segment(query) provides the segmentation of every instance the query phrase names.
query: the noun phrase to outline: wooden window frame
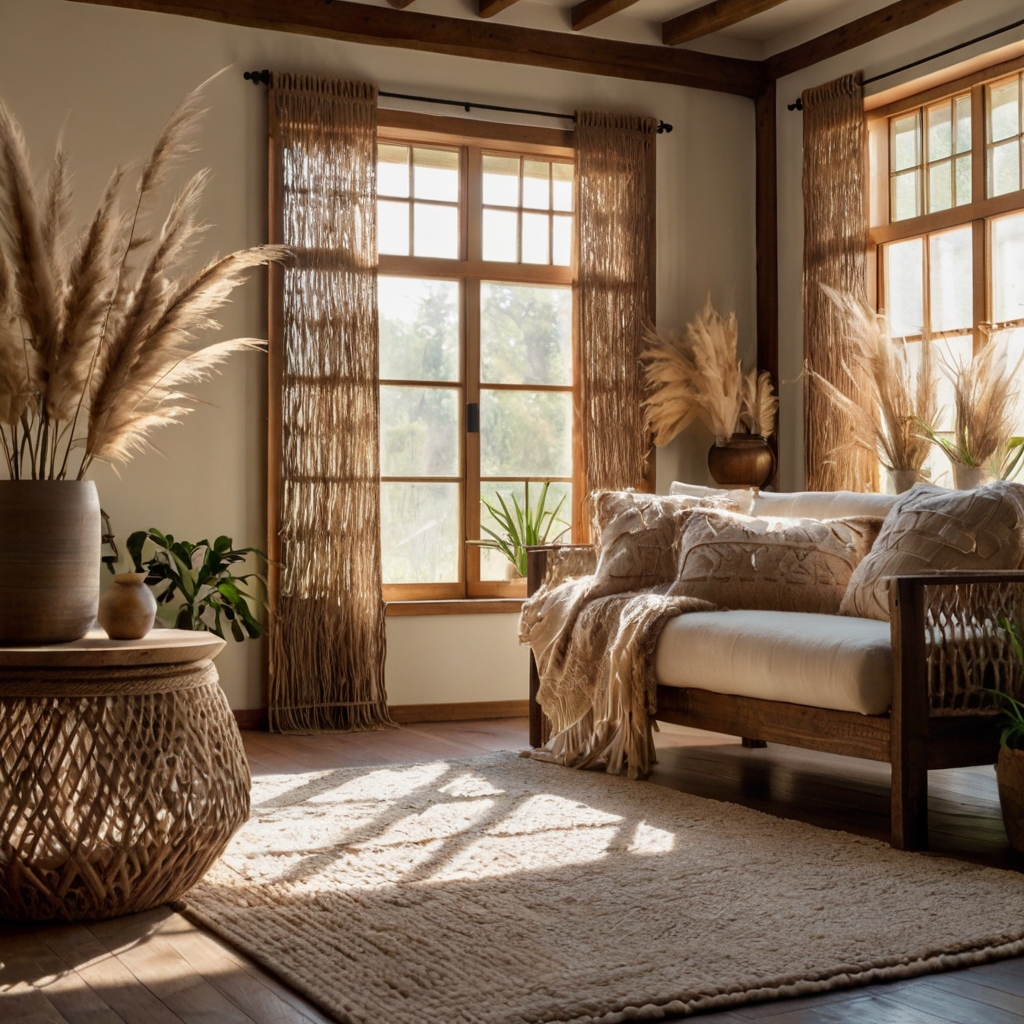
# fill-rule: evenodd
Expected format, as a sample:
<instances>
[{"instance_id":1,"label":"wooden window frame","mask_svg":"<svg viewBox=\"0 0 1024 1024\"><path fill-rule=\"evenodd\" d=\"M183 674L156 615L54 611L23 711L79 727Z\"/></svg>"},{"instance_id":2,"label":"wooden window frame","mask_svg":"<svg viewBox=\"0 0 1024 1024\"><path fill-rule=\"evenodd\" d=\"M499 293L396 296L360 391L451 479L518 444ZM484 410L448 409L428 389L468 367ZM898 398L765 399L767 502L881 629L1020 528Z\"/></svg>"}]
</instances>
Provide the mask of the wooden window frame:
<instances>
[{"instance_id":1,"label":"wooden window frame","mask_svg":"<svg viewBox=\"0 0 1024 1024\"><path fill-rule=\"evenodd\" d=\"M466 406L480 403L480 321L479 298L481 281L498 281L516 284L546 284L567 287L573 285L574 267L489 261L482 260L482 197L481 156L486 153L570 162L574 160L572 132L381 109L378 118L378 138L381 143L436 148L457 148L460 154L459 259L386 255L377 258L380 275L458 280L460 288L460 382L382 382L459 388L463 395L460 412L460 494L459 583L383 584L384 601L454 601L465 600L525 597L525 581L479 581L480 549L466 541L480 536L480 434L467 432ZM574 386L514 385L498 385L499 390L574 392ZM579 485L577 465L573 464L571 482L575 490ZM573 337L574 364L577 340Z\"/></svg>"},{"instance_id":2,"label":"wooden window frame","mask_svg":"<svg viewBox=\"0 0 1024 1024\"><path fill-rule=\"evenodd\" d=\"M984 341L986 325L998 329L1024 327L1024 318L999 324L991 324L991 222L1000 216L1024 211L1024 189L991 198L987 197L987 87L1002 80L1024 72L1024 57L1017 57L867 112L867 128L870 140L868 185L871 220L868 235L868 258L874 269L872 280L876 308L887 309L884 246L892 242L923 238L926 263L929 251L929 236L949 229L971 226L973 233L973 331L975 352ZM961 206L893 222L890 215L890 125L893 118L921 110L922 133L927 130L925 112L928 106L967 93L971 96L972 140L972 201ZM929 279L926 274L924 281L925 321L930 298ZM954 331L949 336L961 336L966 332ZM922 195L928 194L922 181ZM928 174L925 161L922 174Z\"/></svg>"}]
</instances>

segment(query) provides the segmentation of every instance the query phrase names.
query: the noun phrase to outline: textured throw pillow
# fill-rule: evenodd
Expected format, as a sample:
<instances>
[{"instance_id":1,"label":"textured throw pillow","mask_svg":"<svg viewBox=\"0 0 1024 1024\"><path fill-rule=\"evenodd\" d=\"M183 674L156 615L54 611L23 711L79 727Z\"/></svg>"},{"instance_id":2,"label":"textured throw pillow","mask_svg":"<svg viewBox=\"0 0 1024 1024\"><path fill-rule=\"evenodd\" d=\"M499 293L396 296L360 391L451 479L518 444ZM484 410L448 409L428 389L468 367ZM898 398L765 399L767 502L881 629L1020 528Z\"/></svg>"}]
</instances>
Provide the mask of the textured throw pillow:
<instances>
[{"instance_id":1,"label":"textured throw pillow","mask_svg":"<svg viewBox=\"0 0 1024 1024\"><path fill-rule=\"evenodd\" d=\"M727 500L686 496L663 496L629 491L617 492L595 492L592 500L598 547L598 559L591 595L595 597L669 584L675 579L679 547L679 531L687 512L696 507L727 506Z\"/></svg>"},{"instance_id":2,"label":"textured throw pillow","mask_svg":"<svg viewBox=\"0 0 1024 1024\"><path fill-rule=\"evenodd\" d=\"M680 556L676 580L669 593L703 599L726 609L754 609L837 614L852 573L871 548L883 521L878 517L861 517L827 520L752 517L726 511L696 509L689 513L680 538Z\"/></svg>"},{"instance_id":3,"label":"textured throw pillow","mask_svg":"<svg viewBox=\"0 0 1024 1024\"><path fill-rule=\"evenodd\" d=\"M901 497L886 517L875 546L853 574L841 607L841 614L883 620L889 620L888 577L938 570L1013 569L1021 566L1024 554L1024 486L1002 480L968 491L955 491L920 483Z\"/></svg>"}]
</instances>

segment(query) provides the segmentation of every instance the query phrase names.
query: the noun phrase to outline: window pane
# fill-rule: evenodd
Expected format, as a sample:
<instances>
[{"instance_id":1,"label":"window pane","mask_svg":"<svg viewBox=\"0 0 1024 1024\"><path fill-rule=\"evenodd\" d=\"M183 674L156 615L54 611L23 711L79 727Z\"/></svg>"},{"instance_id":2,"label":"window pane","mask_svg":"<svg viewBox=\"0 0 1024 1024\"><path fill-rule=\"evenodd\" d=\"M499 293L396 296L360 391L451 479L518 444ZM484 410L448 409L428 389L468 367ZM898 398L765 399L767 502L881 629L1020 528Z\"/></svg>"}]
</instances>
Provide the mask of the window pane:
<instances>
[{"instance_id":1,"label":"window pane","mask_svg":"<svg viewBox=\"0 0 1024 1024\"><path fill-rule=\"evenodd\" d=\"M892 336L899 337L921 333L923 322L923 240L919 238L886 246L887 278L887 300Z\"/></svg>"},{"instance_id":2,"label":"window pane","mask_svg":"<svg viewBox=\"0 0 1024 1024\"><path fill-rule=\"evenodd\" d=\"M570 288L503 284L483 282L481 286L481 380L488 383L567 385L572 383L571 354L571 324L572 294Z\"/></svg>"},{"instance_id":3,"label":"window pane","mask_svg":"<svg viewBox=\"0 0 1024 1024\"><path fill-rule=\"evenodd\" d=\"M992 294L993 310L992 316L995 322L1005 322L1024 318L1024 227L1024 213L1018 213L1011 216L999 218L992 221L992 264L993 286Z\"/></svg>"},{"instance_id":4,"label":"window pane","mask_svg":"<svg viewBox=\"0 0 1024 1024\"><path fill-rule=\"evenodd\" d=\"M555 210L566 211L572 211L573 187L573 174L574 168L572 164L554 163L552 167L553 205Z\"/></svg>"},{"instance_id":5,"label":"window pane","mask_svg":"<svg viewBox=\"0 0 1024 1024\"><path fill-rule=\"evenodd\" d=\"M454 206L439 206L430 204L414 203L414 256L457 259L459 254L459 237L458 208Z\"/></svg>"},{"instance_id":6,"label":"window pane","mask_svg":"<svg viewBox=\"0 0 1024 1024\"><path fill-rule=\"evenodd\" d=\"M378 148L377 189L379 196L409 197L409 147L380 144Z\"/></svg>"},{"instance_id":7,"label":"window pane","mask_svg":"<svg viewBox=\"0 0 1024 1024\"><path fill-rule=\"evenodd\" d=\"M408 203L384 200L378 200L378 251L382 254L409 255L409 210Z\"/></svg>"},{"instance_id":8,"label":"window pane","mask_svg":"<svg viewBox=\"0 0 1024 1024\"><path fill-rule=\"evenodd\" d=\"M1020 146L1017 138L989 149L989 190L992 197L1019 190L1020 186Z\"/></svg>"},{"instance_id":9,"label":"window pane","mask_svg":"<svg viewBox=\"0 0 1024 1024\"><path fill-rule=\"evenodd\" d=\"M457 152L441 150L414 148L413 155L414 194L416 198L453 202L457 202L459 197L459 157Z\"/></svg>"},{"instance_id":10,"label":"window pane","mask_svg":"<svg viewBox=\"0 0 1024 1024\"><path fill-rule=\"evenodd\" d=\"M962 96L955 100L956 132L956 149L958 153L965 153L971 151L972 145L971 96Z\"/></svg>"},{"instance_id":11,"label":"window pane","mask_svg":"<svg viewBox=\"0 0 1024 1024\"><path fill-rule=\"evenodd\" d=\"M919 135L919 112L902 117L894 119L892 123L892 170L897 171L918 166L921 162Z\"/></svg>"},{"instance_id":12,"label":"window pane","mask_svg":"<svg viewBox=\"0 0 1024 1024\"><path fill-rule=\"evenodd\" d=\"M381 530L383 582L387 584L404 583L441 583L458 581L460 526L458 484L381 482Z\"/></svg>"},{"instance_id":13,"label":"window pane","mask_svg":"<svg viewBox=\"0 0 1024 1024\"><path fill-rule=\"evenodd\" d=\"M519 206L519 157L501 157L485 155L482 158L483 184L483 201L485 205Z\"/></svg>"},{"instance_id":14,"label":"window pane","mask_svg":"<svg viewBox=\"0 0 1024 1024\"><path fill-rule=\"evenodd\" d=\"M461 390L452 388L385 386L380 388L380 455L382 476L460 476L459 443L459 410Z\"/></svg>"},{"instance_id":15,"label":"window pane","mask_svg":"<svg viewBox=\"0 0 1024 1024\"><path fill-rule=\"evenodd\" d=\"M1019 103L1019 79L1015 78L989 87L989 142L995 142L1016 136L1020 130L1018 103Z\"/></svg>"},{"instance_id":16,"label":"window pane","mask_svg":"<svg viewBox=\"0 0 1024 1024\"><path fill-rule=\"evenodd\" d=\"M930 284L931 328L933 332L953 331L973 328L973 295L972 228L965 227L957 230L934 235L929 239L930 251Z\"/></svg>"},{"instance_id":17,"label":"window pane","mask_svg":"<svg viewBox=\"0 0 1024 1024\"><path fill-rule=\"evenodd\" d=\"M973 356L973 335L953 338L935 339L933 353L938 370L936 374L939 412L937 430L953 432L955 423L955 409L953 383L950 373L943 370L944 366L954 373L956 367L969 363Z\"/></svg>"},{"instance_id":18,"label":"window pane","mask_svg":"<svg viewBox=\"0 0 1024 1024\"><path fill-rule=\"evenodd\" d=\"M488 261L517 262L517 233L518 215L511 211L483 209L483 259Z\"/></svg>"},{"instance_id":19,"label":"window pane","mask_svg":"<svg viewBox=\"0 0 1024 1024\"><path fill-rule=\"evenodd\" d=\"M523 206L527 208L546 210L550 208L550 185L549 181L550 169L550 163L524 159L523 166Z\"/></svg>"},{"instance_id":20,"label":"window pane","mask_svg":"<svg viewBox=\"0 0 1024 1024\"><path fill-rule=\"evenodd\" d=\"M536 511L544 483L535 481L515 483L481 481L481 495L500 508L497 498L499 494L514 516L513 495L521 508L525 508L526 492L528 486L531 511ZM559 511L547 534L547 543L555 542L562 534L566 535L571 521L571 483L554 481L549 483L544 505L545 511ZM508 562L504 555L492 549L482 548L481 553L481 580L504 580ZM481 523L500 535L504 532L491 515L486 506L481 505ZM487 534L481 531L481 537L488 538ZM545 529L550 520L545 517Z\"/></svg>"},{"instance_id":21,"label":"window pane","mask_svg":"<svg viewBox=\"0 0 1024 1024\"><path fill-rule=\"evenodd\" d=\"M971 155L957 157L956 162L955 200L957 206L968 204L972 201L972 166Z\"/></svg>"},{"instance_id":22,"label":"window pane","mask_svg":"<svg viewBox=\"0 0 1024 1024\"><path fill-rule=\"evenodd\" d=\"M569 266L571 261L571 244L572 218L567 216L555 216L553 220L552 263L561 266Z\"/></svg>"},{"instance_id":23,"label":"window pane","mask_svg":"<svg viewBox=\"0 0 1024 1024\"><path fill-rule=\"evenodd\" d=\"M545 264L549 263L549 218L547 214L522 213L522 263Z\"/></svg>"},{"instance_id":24,"label":"window pane","mask_svg":"<svg viewBox=\"0 0 1024 1024\"><path fill-rule=\"evenodd\" d=\"M921 211L920 206L920 170L913 170L893 177L893 220L897 221L919 216Z\"/></svg>"},{"instance_id":25,"label":"window pane","mask_svg":"<svg viewBox=\"0 0 1024 1024\"><path fill-rule=\"evenodd\" d=\"M930 166L928 170L929 178L929 212L935 212L948 209L952 206L952 167L950 162L942 162L942 163Z\"/></svg>"},{"instance_id":26,"label":"window pane","mask_svg":"<svg viewBox=\"0 0 1024 1024\"><path fill-rule=\"evenodd\" d=\"M928 108L927 115L928 160L933 161L948 157L952 154L952 104L947 101Z\"/></svg>"},{"instance_id":27,"label":"window pane","mask_svg":"<svg viewBox=\"0 0 1024 1024\"><path fill-rule=\"evenodd\" d=\"M381 379L457 381L459 377L458 365L459 349L459 287L458 282L382 276L378 278L380 336L380 375Z\"/></svg>"},{"instance_id":28,"label":"window pane","mask_svg":"<svg viewBox=\"0 0 1024 1024\"><path fill-rule=\"evenodd\" d=\"M565 392L542 392L481 390L481 476L549 476L570 477L571 471L572 395Z\"/></svg>"}]
</instances>

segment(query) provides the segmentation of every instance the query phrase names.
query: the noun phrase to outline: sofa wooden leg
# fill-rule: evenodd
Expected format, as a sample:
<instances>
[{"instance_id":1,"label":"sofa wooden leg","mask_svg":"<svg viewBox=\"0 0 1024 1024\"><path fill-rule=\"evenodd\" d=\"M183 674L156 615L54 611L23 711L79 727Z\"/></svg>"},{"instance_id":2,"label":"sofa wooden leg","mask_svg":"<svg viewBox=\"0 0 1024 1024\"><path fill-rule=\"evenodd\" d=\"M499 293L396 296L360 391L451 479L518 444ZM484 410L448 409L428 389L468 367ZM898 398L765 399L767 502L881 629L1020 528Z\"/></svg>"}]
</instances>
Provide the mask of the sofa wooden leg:
<instances>
[{"instance_id":1,"label":"sofa wooden leg","mask_svg":"<svg viewBox=\"0 0 1024 1024\"><path fill-rule=\"evenodd\" d=\"M893 764L891 803L891 844L893 848L903 850L926 850L928 846L928 816L927 769L919 764Z\"/></svg>"},{"instance_id":2,"label":"sofa wooden leg","mask_svg":"<svg viewBox=\"0 0 1024 1024\"><path fill-rule=\"evenodd\" d=\"M763 748L767 746L767 742L763 740L746 737L742 737L741 740L743 748Z\"/></svg>"}]
</instances>

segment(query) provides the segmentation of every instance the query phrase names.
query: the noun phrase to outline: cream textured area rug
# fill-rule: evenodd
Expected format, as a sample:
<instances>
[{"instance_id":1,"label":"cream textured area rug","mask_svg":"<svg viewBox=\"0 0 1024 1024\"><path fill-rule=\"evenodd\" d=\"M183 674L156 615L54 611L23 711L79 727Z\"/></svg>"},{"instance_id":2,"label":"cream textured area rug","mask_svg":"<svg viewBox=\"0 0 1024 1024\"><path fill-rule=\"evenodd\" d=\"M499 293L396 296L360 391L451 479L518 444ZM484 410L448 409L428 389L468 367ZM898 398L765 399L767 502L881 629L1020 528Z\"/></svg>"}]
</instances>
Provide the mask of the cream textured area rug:
<instances>
[{"instance_id":1,"label":"cream textured area rug","mask_svg":"<svg viewBox=\"0 0 1024 1024\"><path fill-rule=\"evenodd\" d=\"M192 915L343 1021L361 1024L525 1024L653 1019L969 965L1024 952L1024 876L937 857L895 852L884 844L601 773L577 771L501 753L471 759L265 777L254 780L252 817L202 883L186 897Z\"/></svg>"}]
</instances>

